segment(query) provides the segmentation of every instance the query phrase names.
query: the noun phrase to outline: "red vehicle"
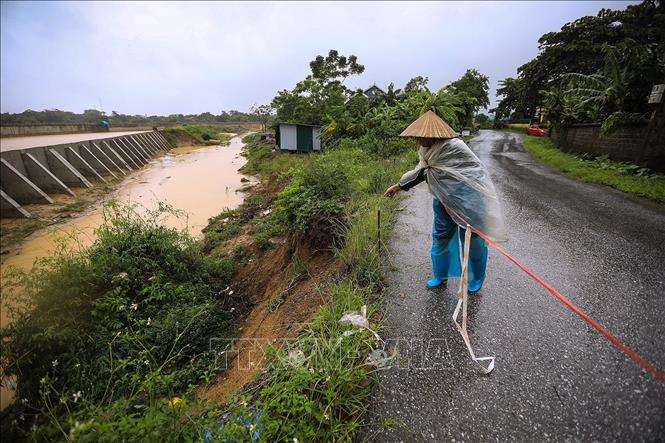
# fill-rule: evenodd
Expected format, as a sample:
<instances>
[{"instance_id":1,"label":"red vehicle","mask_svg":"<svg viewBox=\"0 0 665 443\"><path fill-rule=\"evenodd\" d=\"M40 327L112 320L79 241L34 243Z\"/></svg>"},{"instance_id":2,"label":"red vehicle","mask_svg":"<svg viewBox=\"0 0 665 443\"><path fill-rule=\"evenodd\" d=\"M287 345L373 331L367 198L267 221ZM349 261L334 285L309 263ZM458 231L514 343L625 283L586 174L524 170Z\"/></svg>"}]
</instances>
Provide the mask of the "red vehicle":
<instances>
[{"instance_id":1,"label":"red vehicle","mask_svg":"<svg viewBox=\"0 0 665 443\"><path fill-rule=\"evenodd\" d=\"M531 124L529 128L527 130L527 134L533 136L544 136L547 134L545 128L537 124Z\"/></svg>"}]
</instances>

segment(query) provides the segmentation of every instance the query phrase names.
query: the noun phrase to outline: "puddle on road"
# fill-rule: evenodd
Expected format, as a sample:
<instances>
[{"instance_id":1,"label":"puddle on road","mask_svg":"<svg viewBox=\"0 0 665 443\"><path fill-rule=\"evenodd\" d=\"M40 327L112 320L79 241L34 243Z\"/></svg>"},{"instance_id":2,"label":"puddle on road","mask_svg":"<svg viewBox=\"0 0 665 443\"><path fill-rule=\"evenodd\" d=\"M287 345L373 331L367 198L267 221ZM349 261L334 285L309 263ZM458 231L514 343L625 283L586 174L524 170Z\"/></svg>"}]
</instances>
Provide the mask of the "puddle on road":
<instances>
[{"instance_id":1,"label":"puddle on road","mask_svg":"<svg viewBox=\"0 0 665 443\"><path fill-rule=\"evenodd\" d=\"M126 178L106 200L114 198L120 202L135 203L146 208L155 208L158 201L163 201L188 214L187 219L170 217L164 221L167 226L188 230L194 236L201 236L201 229L205 227L209 218L219 213L226 208L236 208L242 201L243 195L236 191L244 185L240 180L244 177L237 171L247 161L240 154L243 144L240 137L234 137L228 146L174 148L165 156L152 160L148 166ZM100 225L103 219L102 203L92 210L56 227L33 234L8 257L2 263L3 272L9 265L24 269L30 268L36 259L46 256L56 248L59 238L71 247L90 245L94 239L94 229ZM3 386L2 393L2 408L12 400ZM3 307L0 323L5 326L9 319Z\"/></svg>"}]
</instances>

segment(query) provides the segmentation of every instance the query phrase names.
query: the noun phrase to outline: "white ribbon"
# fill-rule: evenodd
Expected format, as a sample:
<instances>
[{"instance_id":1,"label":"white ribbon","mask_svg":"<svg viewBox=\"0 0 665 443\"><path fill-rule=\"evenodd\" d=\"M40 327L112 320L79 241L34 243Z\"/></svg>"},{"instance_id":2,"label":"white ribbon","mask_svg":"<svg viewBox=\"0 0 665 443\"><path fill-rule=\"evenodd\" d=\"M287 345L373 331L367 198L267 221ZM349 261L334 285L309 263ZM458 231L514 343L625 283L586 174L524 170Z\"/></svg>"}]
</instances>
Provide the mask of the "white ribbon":
<instances>
[{"instance_id":1,"label":"white ribbon","mask_svg":"<svg viewBox=\"0 0 665 443\"><path fill-rule=\"evenodd\" d=\"M464 245L462 257L462 249L460 233L458 228L458 238L462 271L458 293L458 301L455 309L452 318L466 345L472 360L478 364L482 371L486 374L491 373L494 368L494 357L476 357L470 342L467 330L468 280L468 264L471 235L471 226L467 224L466 228ZM460 311L462 307L462 323L460 325L457 319ZM481 362L482 361L490 361L486 368Z\"/></svg>"}]
</instances>

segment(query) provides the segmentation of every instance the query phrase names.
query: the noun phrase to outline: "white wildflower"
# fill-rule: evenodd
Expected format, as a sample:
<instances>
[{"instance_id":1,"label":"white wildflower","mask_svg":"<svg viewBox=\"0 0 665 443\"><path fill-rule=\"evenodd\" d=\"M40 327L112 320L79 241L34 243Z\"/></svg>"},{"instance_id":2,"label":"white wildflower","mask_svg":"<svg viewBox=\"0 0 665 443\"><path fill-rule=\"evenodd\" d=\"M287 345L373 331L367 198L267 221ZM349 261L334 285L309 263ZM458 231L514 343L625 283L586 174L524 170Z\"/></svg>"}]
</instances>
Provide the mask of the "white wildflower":
<instances>
[{"instance_id":1,"label":"white wildflower","mask_svg":"<svg viewBox=\"0 0 665 443\"><path fill-rule=\"evenodd\" d=\"M152 318L148 317L146 325L149 326L151 325L151 319Z\"/></svg>"},{"instance_id":2,"label":"white wildflower","mask_svg":"<svg viewBox=\"0 0 665 443\"><path fill-rule=\"evenodd\" d=\"M57 359L56 358L53 362L52 360L52 364L53 368L56 368L57 367L59 363Z\"/></svg>"},{"instance_id":3,"label":"white wildflower","mask_svg":"<svg viewBox=\"0 0 665 443\"><path fill-rule=\"evenodd\" d=\"M80 390L73 394L72 394L74 402L77 403L80 398L81 400L82 394Z\"/></svg>"},{"instance_id":4,"label":"white wildflower","mask_svg":"<svg viewBox=\"0 0 665 443\"><path fill-rule=\"evenodd\" d=\"M138 308L138 304L137 303L133 303L131 306L131 310L132 308L135 312Z\"/></svg>"},{"instance_id":5,"label":"white wildflower","mask_svg":"<svg viewBox=\"0 0 665 443\"><path fill-rule=\"evenodd\" d=\"M255 424L251 424L249 428L250 432L254 432L256 430L256 426Z\"/></svg>"}]
</instances>

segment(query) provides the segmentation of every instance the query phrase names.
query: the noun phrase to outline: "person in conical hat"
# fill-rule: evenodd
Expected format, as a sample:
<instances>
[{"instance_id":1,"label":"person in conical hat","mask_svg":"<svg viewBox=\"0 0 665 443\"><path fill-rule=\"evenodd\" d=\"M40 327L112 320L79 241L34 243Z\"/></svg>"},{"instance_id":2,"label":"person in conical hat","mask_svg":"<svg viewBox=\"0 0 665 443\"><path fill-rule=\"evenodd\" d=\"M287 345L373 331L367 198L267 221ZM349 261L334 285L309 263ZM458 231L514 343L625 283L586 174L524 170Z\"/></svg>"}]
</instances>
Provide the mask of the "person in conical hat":
<instances>
[{"instance_id":1,"label":"person in conical hat","mask_svg":"<svg viewBox=\"0 0 665 443\"><path fill-rule=\"evenodd\" d=\"M403 131L400 136L415 138L419 144L419 163L414 169L405 173L398 182L387 189L384 195L389 198L401 191L407 191L425 180L433 199L434 217L431 254L434 277L425 284L432 289L446 283L449 278L461 276L460 249L463 244L467 224L496 241L504 241L506 237L498 198L488 172L479 159L461 139L457 138L455 131L431 110L421 116ZM485 240L472 231L469 256L468 291L474 293L481 289L485 278L488 250Z\"/></svg>"}]
</instances>

